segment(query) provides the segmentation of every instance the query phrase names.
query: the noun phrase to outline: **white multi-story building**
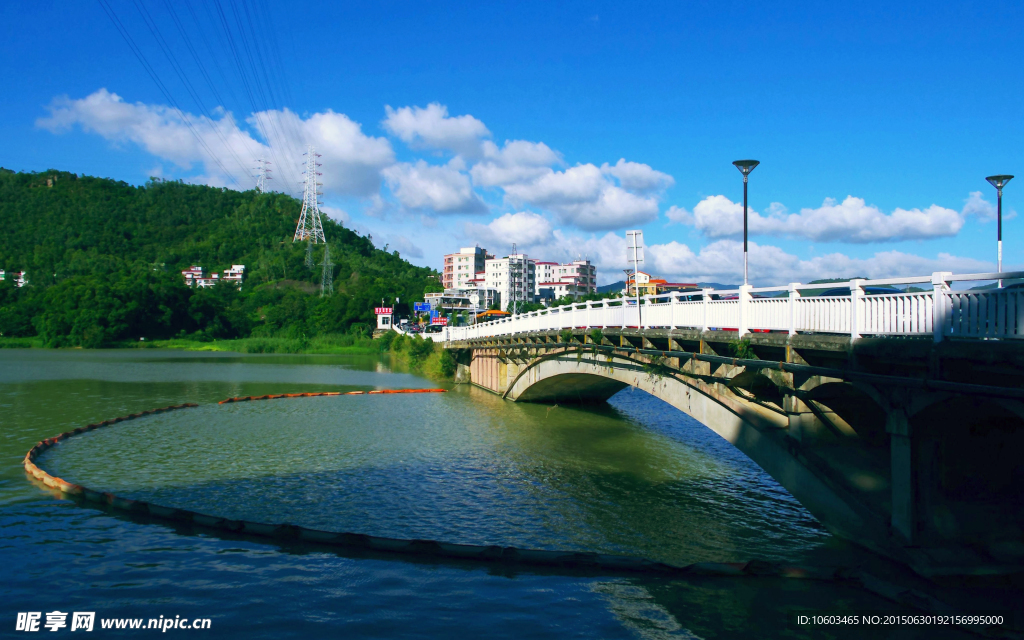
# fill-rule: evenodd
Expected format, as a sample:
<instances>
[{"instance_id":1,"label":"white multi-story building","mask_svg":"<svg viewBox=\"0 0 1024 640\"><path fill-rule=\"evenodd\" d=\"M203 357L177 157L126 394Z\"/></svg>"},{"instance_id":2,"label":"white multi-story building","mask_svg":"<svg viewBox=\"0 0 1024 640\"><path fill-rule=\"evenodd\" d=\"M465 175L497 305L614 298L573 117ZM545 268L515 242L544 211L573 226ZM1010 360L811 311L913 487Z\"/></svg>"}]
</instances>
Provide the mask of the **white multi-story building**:
<instances>
[{"instance_id":1,"label":"white multi-story building","mask_svg":"<svg viewBox=\"0 0 1024 640\"><path fill-rule=\"evenodd\" d=\"M536 269L535 294L538 299L545 300L557 299L569 295L580 297L597 291L596 276L596 268L587 260L577 260L572 262L562 264L554 262L536 262Z\"/></svg>"},{"instance_id":2,"label":"white multi-story building","mask_svg":"<svg viewBox=\"0 0 1024 640\"><path fill-rule=\"evenodd\" d=\"M448 254L444 255L444 264L442 274L442 286L446 289L464 286L468 280L474 279L477 273L485 271L485 261L495 256L487 254L486 250L478 246L461 248L459 253Z\"/></svg>"},{"instance_id":3,"label":"white multi-story building","mask_svg":"<svg viewBox=\"0 0 1024 640\"><path fill-rule=\"evenodd\" d=\"M514 254L501 258L491 258L486 260L485 269L485 287L496 290L500 298L500 309L508 312L510 304L535 301L536 290L535 263L524 254Z\"/></svg>"},{"instance_id":4,"label":"white multi-story building","mask_svg":"<svg viewBox=\"0 0 1024 640\"><path fill-rule=\"evenodd\" d=\"M181 271L182 275L187 286L196 286L200 288L204 288L216 286L222 280L219 273L213 273L208 276L206 274L205 268L194 265L188 269ZM235 284L235 286L240 288L244 277L245 265L234 265L229 269L225 269L223 281Z\"/></svg>"},{"instance_id":5,"label":"white multi-story building","mask_svg":"<svg viewBox=\"0 0 1024 640\"><path fill-rule=\"evenodd\" d=\"M16 287L24 287L28 282L25 271L20 271L18 272L12 272L13 281ZM6 274L5 270L0 270L0 281L6 280Z\"/></svg>"}]
</instances>

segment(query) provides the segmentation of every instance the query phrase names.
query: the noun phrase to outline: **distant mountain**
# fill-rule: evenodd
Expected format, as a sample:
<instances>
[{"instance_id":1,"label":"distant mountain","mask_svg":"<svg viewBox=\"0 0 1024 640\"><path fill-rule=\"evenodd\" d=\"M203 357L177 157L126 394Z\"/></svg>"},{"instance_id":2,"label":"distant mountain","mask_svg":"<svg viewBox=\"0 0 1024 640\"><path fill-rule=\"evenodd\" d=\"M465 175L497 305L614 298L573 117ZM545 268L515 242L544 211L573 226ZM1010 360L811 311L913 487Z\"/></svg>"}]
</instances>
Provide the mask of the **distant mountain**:
<instances>
[{"instance_id":1,"label":"distant mountain","mask_svg":"<svg viewBox=\"0 0 1024 640\"><path fill-rule=\"evenodd\" d=\"M625 288L625 280L610 284L597 287L597 292L600 293L618 292Z\"/></svg>"}]
</instances>

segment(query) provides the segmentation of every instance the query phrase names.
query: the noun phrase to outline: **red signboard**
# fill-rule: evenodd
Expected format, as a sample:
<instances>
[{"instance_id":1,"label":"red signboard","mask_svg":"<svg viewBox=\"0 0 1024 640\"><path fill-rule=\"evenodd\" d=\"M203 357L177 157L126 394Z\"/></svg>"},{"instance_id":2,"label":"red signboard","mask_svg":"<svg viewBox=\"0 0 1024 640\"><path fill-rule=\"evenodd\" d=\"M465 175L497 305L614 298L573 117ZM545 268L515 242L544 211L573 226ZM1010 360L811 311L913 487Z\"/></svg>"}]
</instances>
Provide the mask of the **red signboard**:
<instances>
[{"instance_id":1,"label":"red signboard","mask_svg":"<svg viewBox=\"0 0 1024 640\"><path fill-rule=\"evenodd\" d=\"M375 307L375 314L380 315L389 315L393 314L393 308L389 307Z\"/></svg>"},{"instance_id":2,"label":"red signboard","mask_svg":"<svg viewBox=\"0 0 1024 640\"><path fill-rule=\"evenodd\" d=\"M448 317L436 317L431 320L431 324L438 325L448 325Z\"/></svg>"}]
</instances>

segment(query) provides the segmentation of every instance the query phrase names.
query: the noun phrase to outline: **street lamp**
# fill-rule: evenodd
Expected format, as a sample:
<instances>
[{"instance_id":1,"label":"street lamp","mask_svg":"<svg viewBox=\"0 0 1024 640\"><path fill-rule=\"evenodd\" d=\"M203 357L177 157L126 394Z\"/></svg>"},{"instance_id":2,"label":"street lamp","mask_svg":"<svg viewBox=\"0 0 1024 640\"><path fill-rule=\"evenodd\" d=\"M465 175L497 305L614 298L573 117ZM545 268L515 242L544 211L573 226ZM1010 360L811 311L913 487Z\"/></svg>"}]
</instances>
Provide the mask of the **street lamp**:
<instances>
[{"instance_id":1,"label":"street lamp","mask_svg":"<svg viewBox=\"0 0 1024 640\"><path fill-rule=\"evenodd\" d=\"M997 189L997 269L1001 274L1002 270L1002 236L1001 210L1002 188L1015 176L1011 175L993 175L985 179ZM998 286L1002 289L1002 280L999 280Z\"/></svg>"},{"instance_id":2,"label":"street lamp","mask_svg":"<svg viewBox=\"0 0 1024 640\"><path fill-rule=\"evenodd\" d=\"M750 173L759 163L758 160L739 160L732 162L743 175L743 186L744 190L743 201L743 242L744 264L744 285L748 285L748 228L747 205L747 197L748 177Z\"/></svg>"}]
</instances>

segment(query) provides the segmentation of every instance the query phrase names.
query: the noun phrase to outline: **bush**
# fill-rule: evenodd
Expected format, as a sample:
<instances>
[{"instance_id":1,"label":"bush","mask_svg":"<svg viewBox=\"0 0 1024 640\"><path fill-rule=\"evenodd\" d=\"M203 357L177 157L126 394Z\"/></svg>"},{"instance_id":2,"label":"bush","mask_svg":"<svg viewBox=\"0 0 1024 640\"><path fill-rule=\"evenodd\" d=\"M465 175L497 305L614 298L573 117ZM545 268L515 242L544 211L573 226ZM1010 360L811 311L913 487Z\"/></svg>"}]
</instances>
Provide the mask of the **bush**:
<instances>
[{"instance_id":1,"label":"bush","mask_svg":"<svg viewBox=\"0 0 1024 640\"><path fill-rule=\"evenodd\" d=\"M448 349L442 349L439 358L439 372L442 377L449 378L453 377L457 369L457 363Z\"/></svg>"}]
</instances>

